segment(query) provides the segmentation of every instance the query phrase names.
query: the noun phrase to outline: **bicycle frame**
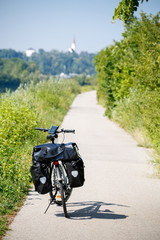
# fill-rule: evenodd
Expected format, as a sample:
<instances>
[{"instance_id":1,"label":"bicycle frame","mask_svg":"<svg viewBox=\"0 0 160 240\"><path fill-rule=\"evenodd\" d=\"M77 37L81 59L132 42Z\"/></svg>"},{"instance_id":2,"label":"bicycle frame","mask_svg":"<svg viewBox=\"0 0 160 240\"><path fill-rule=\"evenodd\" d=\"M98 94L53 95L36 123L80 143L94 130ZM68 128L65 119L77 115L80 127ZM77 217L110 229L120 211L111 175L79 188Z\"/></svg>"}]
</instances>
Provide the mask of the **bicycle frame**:
<instances>
[{"instance_id":1,"label":"bicycle frame","mask_svg":"<svg viewBox=\"0 0 160 240\"><path fill-rule=\"evenodd\" d=\"M57 172L58 181L61 182L62 182L61 173L60 175L59 167L60 165L58 161L54 161L54 164L56 168Z\"/></svg>"}]
</instances>

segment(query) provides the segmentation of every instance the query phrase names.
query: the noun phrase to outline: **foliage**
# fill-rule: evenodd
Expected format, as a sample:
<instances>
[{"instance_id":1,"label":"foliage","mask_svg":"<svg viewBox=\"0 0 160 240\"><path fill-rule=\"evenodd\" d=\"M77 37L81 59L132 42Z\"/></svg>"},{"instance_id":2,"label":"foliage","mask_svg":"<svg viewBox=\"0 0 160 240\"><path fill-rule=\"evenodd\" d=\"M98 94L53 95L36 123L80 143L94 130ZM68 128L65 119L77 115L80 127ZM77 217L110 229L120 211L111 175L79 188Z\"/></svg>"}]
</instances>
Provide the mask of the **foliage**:
<instances>
[{"instance_id":1,"label":"foliage","mask_svg":"<svg viewBox=\"0 0 160 240\"><path fill-rule=\"evenodd\" d=\"M96 54L90 54L86 52L82 52L78 54L74 52L72 53L65 53L54 50L50 51L51 52L46 52L41 48L38 53L34 53L30 58L27 58L24 53L17 52L11 49L7 50L3 48L0 52L0 92L4 92L8 89L12 90L16 90L20 84L28 84L31 82L37 83L42 80L47 80L49 77L49 75L60 75L62 72L65 75L69 75L69 77L73 78L73 74L76 78L80 85L88 84L87 85L95 84L95 69L93 65L93 59Z\"/></svg>"},{"instance_id":2,"label":"foliage","mask_svg":"<svg viewBox=\"0 0 160 240\"><path fill-rule=\"evenodd\" d=\"M96 75L91 76L87 76L84 74L80 75L75 75L75 76L70 79L72 79L76 80L80 86L86 86L84 85L91 86L95 86L96 84Z\"/></svg>"},{"instance_id":3,"label":"foliage","mask_svg":"<svg viewBox=\"0 0 160 240\"><path fill-rule=\"evenodd\" d=\"M20 83L20 79L7 74L3 73L0 72L0 92L5 92L7 88L8 89L15 90L19 87Z\"/></svg>"},{"instance_id":4,"label":"foliage","mask_svg":"<svg viewBox=\"0 0 160 240\"><path fill-rule=\"evenodd\" d=\"M122 126L131 131L133 131L138 128L142 130L142 132L150 138L151 145L160 153L160 110L159 112L160 101L160 31L159 14L155 16L148 16L142 12L140 19L134 19L130 26L126 25L126 29L123 35L123 40L116 42L111 46L101 51L95 59L95 64L98 75L98 99L102 98L105 103L106 113L109 117L119 122Z\"/></svg>"},{"instance_id":5,"label":"foliage","mask_svg":"<svg viewBox=\"0 0 160 240\"><path fill-rule=\"evenodd\" d=\"M15 92L3 94L0 100L0 224L0 235L2 235L6 229L7 215L13 212L23 199L28 191L31 179L29 170L31 163L31 155L33 146L46 141L44 134L34 131L34 127L49 127L53 125L60 125L74 98L79 92L79 86L77 82L69 80L61 81L51 79L47 81L42 81L35 85L34 82L24 88L21 87L17 90Z\"/></svg>"},{"instance_id":6,"label":"foliage","mask_svg":"<svg viewBox=\"0 0 160 240\"><path fill-rule=\"evenodd\" d=\"M113 20L116 20L118 18L126 23L130 23L134 16L134 12L138 10L137 9L139 6L139 2L143 3L144 0L122 0L119 4L117 8L115 9L114 13ZM148 2L148 0L145 1Z\"/></svg>"},{"instance_id":7,"label":"foliage","mask_svg":"<svg viewBox=\"0 0 160 240\"><path fill-rule=\"evenodd\" d=\"M19 58L24 59L25 57L23 53L22 52L18 52L12 49L7 49L9 50L5 49L0 49L0 58L6 58L10 59L15 58Z\"/></svg>"},{"instance_id":8,"label":"foliage","mask_svg":"<svg viewBox=\"0 0 160 240\"><path fill-rule=\"evenodd\" d=\"M26 151L26 146L28 141L34 137L33 128L37 125L38 115L35 110L35 109L25 96L18 97L8 94L6 96L2 96L0 103L0 166L0 216L6 213L9 214L11 210L13 210L16 203L22 199L24 195L27 191L29 186L29 176L28 165L29 163L28 158L28 154ZM6 219L3 217L4 221Z\"/></svg>"},{"instance_id":9,"label":"foliage","mask_svg":"<svg viewBox=\"0 0 160 240\"><path fill-rule=\"evenodd\" d=\"M33 62L25 62L24 60L17 58L8 59L0 58L0 81L1 87L0 91L3 92L4 92L5 88L11 89L14 90L20 85L20 83L24 84L29 83L32 81L37 82L43 77L43 78L45 77L41 75L38 66Z\"/></svg>"},{"instance_id":10,"label":"foliage","mask_svg":"<svg viewBox=\"0 0 160 240\"><path fill-rule=\"evenodd\" d=\"M38 53L34 53L31 57L31 60L35 62L40 68L41 73L45 74L58 75L61 73L70 74L68 73L87 74L91 75L95 73L95 70L92 61L95 54L90 54L86 52L80 52L82 53L78 54L75 52L71 53L67 52L67 53L56 51L58 50L53 50L49 52L47 52L41 49Z\"/></svg>"},{"instance_id":11,"label":"foliage","mask_svg":"<svg viewBox=\"0 0 160 240\"><path fill-rule=\"evenodd\" d=\"M62 121L64 116L69 109L69 107L72 102L75 95L79 93L81 91L77 82L73 80L65 80L67 79L61 80L51 79L47 81L42 81L37 84L36 86L32 85L30 88L30 93L35 99L35 103L36 107L41 114L43 115L41 124L45 127L47 127L51 125L59 125Z\"/></svg>"},{"instance_id":12,"label":"foliage","mask_svg":"<svg viewBox=\"0 0 160 240\"><path fill-rule=\"evenodd\" d=\"M95 69L93 65L93 59L95 55L96 54L86 52L82 52L79 54L75 52L71 53L67 52L61 52L57 50L52 50L49 52L44 51L43 49L39 49L38 53L33 53L31 57L27 57L24 53L13 51L15 50L9 49L1 49L0 52L0 58L5 58L9 59L16 58L22 59L26 62L32 62L36 63L39 67L41 74L50 75L58 75L62 73L68 74L73 73L80 74L91 75L95 74Z\"/></svg>"}]
</instances>

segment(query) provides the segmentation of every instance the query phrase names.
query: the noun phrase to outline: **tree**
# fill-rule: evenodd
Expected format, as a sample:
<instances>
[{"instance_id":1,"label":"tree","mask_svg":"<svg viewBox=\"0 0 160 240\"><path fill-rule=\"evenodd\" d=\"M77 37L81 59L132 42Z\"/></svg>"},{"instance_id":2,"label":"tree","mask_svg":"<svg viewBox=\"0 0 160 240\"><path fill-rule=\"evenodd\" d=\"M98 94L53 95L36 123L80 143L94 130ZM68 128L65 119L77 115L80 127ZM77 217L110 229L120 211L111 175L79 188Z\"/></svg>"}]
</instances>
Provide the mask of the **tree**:
<instances>
[{"instance_id":1,"label":"tree","mask_svg":"<svg viewBox=\"0 0 160 240\"><path fill-rule=\"evenodd\" d=\"M24 54L21 52L16 52L15 50L11 49L0 49L0 58L9 58L7 59L18 58L23 59L24 58Z\"/></svg>"},{"instance_id":2,"label":"tree","mask_svg":"<svg viewBox=\"0 0 160 240\"><path fill-rule=\"evenodd\" d=\"M28 68L26 64L33 62L38 66L41 73L47 75L58 75L62 73L68 74L71 73L83 74L90 75L94 75L95 73L95 69L93 65L93 59L96 54L92 53L84 52L82 52L79 54L75 52L71 53L67 52L61 52L57 50L52 50L49 52L44 51L46 50L41 49L40 48L38 52L33 53L31 57L28 57L24 54L11 49L0 49L0 58L4 59L4 58L13 60L13 58L14 58L18 59L14 61L18 61L19 58L20 59L24 60L23 63L19 63L20 72L26 68Z\"/></svg>"},{"instance_id":3,"label":"tree","mask_svg":"<svg viewBox=\"0 0 160 240\"><path fill-rule=\"evenodd\" d=\"M0 92L4 92L6 88L8 89L15 90L20 84L21 83L30 83L31 81L36 82L37 82L43 77L40 73L39 68L34 62L26 62L23 60L19 58L10 58L12 59L4 58L0 58Z\"/></svg>"},{"instance_id":4,"label":"tree","mask_svg":"<svg viewBox=\"0 0 160 240\"><path fill-rule=\"evenodd\" d=\"M125 26L126 30L123 34L123 38L120 42L116 42L112 45L103 50L96 56L95 61L95 66L97 71L98 93L98 98L103 99L106 104L106 114L110 117L114 111L117 105L129 98L135 93L137 100L137 107L142 101L142 96L148 96L148 102L151 102L152 97L149 96L150 92L155 92L160 91L160 82L159 78L160 74L160 50L159 45L160 39L159 30L160 18L159 14L153 17L152 15L147 16L147 15L141 12L141 19L133 19L132 23L128 27L128 25Z\"/></svg>"},{"instance_id":5,"label":"tree","mask_svg":"<svg viewBox=\"0 0 160 240\"><path fill-rule=\"evenodd\" d=\"M144 0L122 0L119 4L117 8L115 9L114 13L113 20L116 20L117 18L121 20L126 23L131 23L129 22L133 19L134 15L134 12L138 10L137 9L139 6L139 2L143 3ZM145 1L148 2L148 0Z\"/></svg>"},{"instance_id":6,"label":"tree","mask_svg":"<svg viewBox=\"0 0 160 240\"><path fill-rule=\"evenodd\" d=\"M34 61L39 67L42 74L58 75L62 73L62 72L66 74L72 73L81 74L91 75L95 74L95 69L93 65L93 59L96 54L89 53L87 52L83 52L79 54L75 52L71 53L67 52L60 52L57 50L53 50L49 52L46 52L42 49L40 49L38 53L34 53L29 60Z\"/></svg>"}]
</instances>

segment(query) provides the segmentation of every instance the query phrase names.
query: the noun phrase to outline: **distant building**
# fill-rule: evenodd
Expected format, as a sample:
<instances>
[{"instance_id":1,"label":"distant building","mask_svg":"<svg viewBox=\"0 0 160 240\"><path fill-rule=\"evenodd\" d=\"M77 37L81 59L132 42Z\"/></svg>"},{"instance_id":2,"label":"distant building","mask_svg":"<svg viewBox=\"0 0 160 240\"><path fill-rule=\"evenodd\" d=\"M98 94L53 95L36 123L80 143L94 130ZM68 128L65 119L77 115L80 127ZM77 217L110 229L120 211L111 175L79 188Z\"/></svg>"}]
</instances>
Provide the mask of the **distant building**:
<instances>
[{"instance_id":1,"label":"distant building","mask_svg":"<svg viewBox=\"0 0 160 240\"><path fill-rule=\"evenodd\" d=\"M68 53L69 52L71 53L76 52L76 44L75 39L74 37L71 45L72 46L68 49Z\"/></svg>"},{"instance_id":2,"label":"distant building","mask_svg":"<svg viewBox=\"0 0 160 240\"><path fill-rule=\"evenodd\" d=\"M26 56L29 57L34 53L37 52L32 48L30 48L26 50Z\"/></svg>"},{"instance_id":3,"label":"distant building","mask_svg":"<svg viewBox=\"0 0 160 240\"><path fill-rule=\"evenodd\" d=\"M59 79L64 79L65 78L66 79L71 78L75 76L80 76L81 74L72 73L66 74L62 72L63 73L61 73L58 75L57 76L61 78Z\"/></svg>"}]
</instances>

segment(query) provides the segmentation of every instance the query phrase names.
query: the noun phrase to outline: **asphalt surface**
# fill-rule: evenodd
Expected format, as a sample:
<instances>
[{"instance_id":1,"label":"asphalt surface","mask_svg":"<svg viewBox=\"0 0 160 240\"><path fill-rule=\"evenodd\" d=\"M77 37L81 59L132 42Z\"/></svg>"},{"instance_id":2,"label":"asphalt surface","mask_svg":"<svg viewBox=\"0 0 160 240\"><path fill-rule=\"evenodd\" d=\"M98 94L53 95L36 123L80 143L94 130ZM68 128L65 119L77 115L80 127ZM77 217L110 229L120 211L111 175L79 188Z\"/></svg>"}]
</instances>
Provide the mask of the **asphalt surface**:
<instances>
[{"instance_id":1,"label":"asphalt surface","mask_svg":"<svg viewBox=\"0 0 160 240\"><path fill-rule=\"evenodd\" d=\"M68 134L65 141L72 141L77 142L82 157L85 163L85 176L86 180L84 186L73 190L72 194L67 204L68 213L70 218L64 218L62 208L55 205L51 206L46 214L43 214L48 204L49 195L39 195L32 188L22 208L10 226L10 230L3 239L6 240L49 240L53 239L64 240L127 240L160 240L160 180L156 179L153 174L153 168L148 162L151 158L147 149L138 147L134 139L123 130L104 116L104 110L101 106L97 105L96 98L96 91L86 93L80 94L73 103L63 122L62 127L76 130L76 135Z\"/></svg>"}]
</instances>

